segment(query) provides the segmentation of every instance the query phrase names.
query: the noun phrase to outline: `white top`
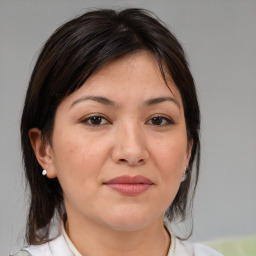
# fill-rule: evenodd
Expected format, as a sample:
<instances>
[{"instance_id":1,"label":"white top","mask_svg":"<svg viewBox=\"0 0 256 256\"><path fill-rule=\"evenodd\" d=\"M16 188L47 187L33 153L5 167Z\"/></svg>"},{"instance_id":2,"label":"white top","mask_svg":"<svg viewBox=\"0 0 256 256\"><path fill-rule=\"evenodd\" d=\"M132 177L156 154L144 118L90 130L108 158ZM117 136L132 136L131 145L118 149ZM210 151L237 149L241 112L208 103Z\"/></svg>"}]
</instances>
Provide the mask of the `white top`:
<instances>
[{"instance_id":1,"label":"white top","mask_svg":"<svg viewBox=\"0 0 256 256\"><path fill-rule=\"evenodd\" d=\"M66 233L63 224L61 227L61 233L58 237L51 241L40 245L32 245L22 250L18 253L13 256L83 256L75 247L71 241ZM223 256L223 255L208 247L204 245L195 243L184 242L179 240L175 236L172 232L168 223L164 223L171 237L171 244L167 256Z\"/></svg>"}]
</instances>

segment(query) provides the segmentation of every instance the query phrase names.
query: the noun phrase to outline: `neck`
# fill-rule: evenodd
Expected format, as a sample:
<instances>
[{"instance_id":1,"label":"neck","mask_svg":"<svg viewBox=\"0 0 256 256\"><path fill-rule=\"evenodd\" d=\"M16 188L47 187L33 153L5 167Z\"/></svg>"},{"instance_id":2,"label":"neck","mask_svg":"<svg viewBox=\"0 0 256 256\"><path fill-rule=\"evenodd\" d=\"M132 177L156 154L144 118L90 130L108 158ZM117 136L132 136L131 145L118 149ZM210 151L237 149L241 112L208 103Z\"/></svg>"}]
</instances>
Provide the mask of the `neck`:
<instances>
[{"instance_id":1,"label":"neck","mask_svg":"<svg viewBox=\"0 0 256 256\"><path fill-rule=\"evenodd\" d=\"M116 230L85 220L81 221L77 219L69 219L65 225L68 236L77 249L82 255L91 256L130 256L143 255L154 256L156 255L163 256L167 255L170 243L170 237L163 225L163 218L159 219L143 228L137 230L127 231Z\"/></svg>"}]
</instances>

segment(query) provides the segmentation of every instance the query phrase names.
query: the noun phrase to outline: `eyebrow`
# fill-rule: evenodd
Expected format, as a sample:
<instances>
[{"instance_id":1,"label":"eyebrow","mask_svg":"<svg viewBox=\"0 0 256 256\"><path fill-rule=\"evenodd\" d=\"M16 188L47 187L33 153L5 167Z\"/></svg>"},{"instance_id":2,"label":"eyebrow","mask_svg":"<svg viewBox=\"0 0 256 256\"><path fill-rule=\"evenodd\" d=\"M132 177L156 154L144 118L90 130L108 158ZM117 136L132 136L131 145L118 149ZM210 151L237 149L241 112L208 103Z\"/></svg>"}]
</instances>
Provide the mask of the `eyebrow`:
<instances>
[{"instance_id":1,"label":"eyebrow","mask_svg":"<svg viewBox=\"0 0 256 256\"><path fill-rule=\"evenodd\" d=\"M108 105L113 106L118 105L113 101L105 97L99 96L85 96L76 100L71 104L70 108L71 108L78 103L83 101L90 100L95 101L104 105ZM168 101L171 102L175 103L180 110L180 105L176 99L171 97L156 97L158 98L153 98L146 100L143 104L143 105L150 106L164 102Z\"/></svg>"},{"instance_id":2,"label":"eyebrow","mask_svg":"<svg viewBox=\"0 0 256 256\"><path fill-rule=\"evenodd\" d=\"M82 97L76 100L71 104L70 108L71 108L76 104L82 101L90 100L95 101L104 105L108 105L112 106L116 105L113 101L107 98L99 96L84 96L86 97Z\"/></svg>"},{"instance_id":3,"label":"eyebrow","mask_svg":"<svg viewBox=\"0 0 256 256\"><path fill-rule=\"evenodd\" d=\"M153 98L146 100L144 104L148 106L150 106L161 103L167 101L169 101L175 103L178 107L180 110L180 105L176 99L171 97L156 97L158 98Z\"/></svg>"}]
</instances>

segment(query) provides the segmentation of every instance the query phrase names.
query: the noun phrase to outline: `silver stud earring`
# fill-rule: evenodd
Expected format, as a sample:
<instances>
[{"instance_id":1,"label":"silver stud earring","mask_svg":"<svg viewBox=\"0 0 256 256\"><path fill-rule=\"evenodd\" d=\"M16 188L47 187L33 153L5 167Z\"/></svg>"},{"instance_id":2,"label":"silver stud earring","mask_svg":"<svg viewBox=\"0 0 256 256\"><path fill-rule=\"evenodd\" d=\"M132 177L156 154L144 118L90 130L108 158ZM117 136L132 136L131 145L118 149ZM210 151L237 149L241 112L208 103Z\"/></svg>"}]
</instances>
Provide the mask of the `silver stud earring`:
<instances>
[{"instance_id":1,"label":"silver stud earring","mask_svg":"<svg viewBox=\"0 0 256 256\"><path fill-rule=\"evenodd\" d=\"M45 175L47 174L47 170L45 168L42 172L42 175L46 176Z\"/></svg>"},{"instance_id":2,"label":"silver stud earring","mask_svg":"<svg viewBox=\"0 0 256 256\"><path fill-rule=\"evenodd\" d=\"M188 169L187 167L183 173L183 176L181 182L185 181L186 178L188 173Z\"/></svg>"}]
</instances>

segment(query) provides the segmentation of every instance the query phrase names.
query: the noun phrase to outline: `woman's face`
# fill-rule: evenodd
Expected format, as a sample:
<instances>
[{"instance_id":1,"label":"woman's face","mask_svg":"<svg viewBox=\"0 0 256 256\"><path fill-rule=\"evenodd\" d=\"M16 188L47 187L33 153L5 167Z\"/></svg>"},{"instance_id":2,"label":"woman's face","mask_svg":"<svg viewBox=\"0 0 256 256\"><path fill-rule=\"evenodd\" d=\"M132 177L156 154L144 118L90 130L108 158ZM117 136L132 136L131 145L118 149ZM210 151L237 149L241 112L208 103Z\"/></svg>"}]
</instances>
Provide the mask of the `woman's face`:
<instances>
[{"instance_id":1,"label":"woman's face","mask_svg":"<svg viewBox=\"0 0 256 256\"><path fill-rule=\"evenodd\" d=\"M49 177L57 176L63 190L64 199L68 220L74 218L91 222L119 230L133 230L144 227L154 221L163 219L165 211L174 199L180 185L183 173L188 164L190 153L190 148L187 143L187 136L182 101L179 92L170 78L168 82L170 90L166 85L160 73L157 62L149 52L141 52L121 58L105 66L97 73L88 79L82 87L64 99L57 109L51 145L48 151L51 160L46 166Z\"/></svg>"}]
</instances>

